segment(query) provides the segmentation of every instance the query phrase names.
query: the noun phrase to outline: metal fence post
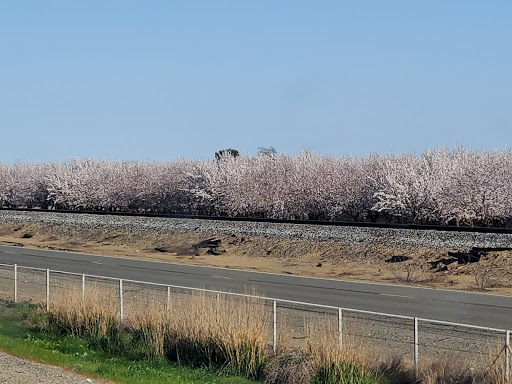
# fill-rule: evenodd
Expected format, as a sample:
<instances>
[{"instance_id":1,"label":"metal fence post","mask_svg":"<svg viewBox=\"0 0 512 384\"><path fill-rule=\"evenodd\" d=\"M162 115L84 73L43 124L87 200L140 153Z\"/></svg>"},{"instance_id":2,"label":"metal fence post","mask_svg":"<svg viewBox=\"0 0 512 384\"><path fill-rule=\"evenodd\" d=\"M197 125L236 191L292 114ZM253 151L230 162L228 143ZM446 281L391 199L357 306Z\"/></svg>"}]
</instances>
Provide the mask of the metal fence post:
<instances>
[{"instance_id":1,"label":"metal fence post","mask_svg":"<svg viewBox=\"0 0 512 384\"><path fill-rule=\"evenodd\" d=\"M85 274L82 274L82 301L85 301Z\"/></svg>"},{"instance_id":2,"label":"metal fence post","mask_svg":"<svg viewBox=\"0 0 512 384\"><path fill-rule=\"evenodd\" d=\"M419 351L418 344L419 346L418 322L418 318L414 316L414 357L415 371L416 377L418 376L419 368L418 364L419 356Z\"/></svg>"},{"instance_id":3,"label":"metal fence post","mask_svg":"<svg viewBox=\"0 0 512 384\"><path fill-rule=\"evenodd\" d=\"M506 332L505 357L505 364L506 364L505 368L506 380L508 384L510 381L510 332L508 329Z\"/></svg>"},{"instance_id":4,"label":"metal fence post","mask_svg":"<svg viewBox=\"0 0 512 384\"><path fill-rule=\"evenodd\" d=\"M277 347L277 304L275 300L273 302L273 352L276 353Z\"/></svg>"},{"instance_id":5,"label":"metal fence post","mask_svg":"<svg viewBox=\"0 0 512 384\"><path fill-rule=\"evenodd\" d=\"M50 270L48 269L46 269L46 311L49 312L50 308Z\"/></svg>"},{"instance_id":6,"label":"metal fence post","mask_svg":"<svg viewBox=\"0 0 512 384\"><path fill-rule=\"evenodd\" d=\"M17 264L14 264L14 303L17 303Z\"/></svg>"},{"instance_id":7,"label":"metal fence post","mask_svg":"<svg viewBox=\"0 0 512 384\"><path fill-rule=\"evenodd\" d=\"M342 310L340 307L338 310L338 324L339 342L340 350L342 350L343 346L343 340L342 321Z\"/></svg>"},{"instance_id":8,"label":"metal fence post","mask_svg":"<svg viewBox=\"0 0 512 384\"><path fill-rule=\"evenodd\" d=\"M122 320L124 319L123 306L123 281L121 278L119 281L119 291L120 309L120 319Z\"/></svg>"}]
</instances>

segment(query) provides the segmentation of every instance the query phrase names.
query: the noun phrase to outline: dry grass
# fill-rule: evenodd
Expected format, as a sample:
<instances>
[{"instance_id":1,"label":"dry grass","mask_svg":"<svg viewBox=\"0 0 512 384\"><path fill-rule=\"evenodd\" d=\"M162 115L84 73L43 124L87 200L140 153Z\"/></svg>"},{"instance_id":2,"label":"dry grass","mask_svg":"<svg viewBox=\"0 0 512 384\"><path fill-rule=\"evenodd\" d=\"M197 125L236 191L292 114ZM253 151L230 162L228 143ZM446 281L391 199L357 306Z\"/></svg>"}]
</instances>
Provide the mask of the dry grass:
<instances>
[{"instance_id":1,"label":"dry grass","mask_svg":"<svg viewBox=\"0 0 512 384\"><path fill-rule=\"evenodd\" d=\"M88 289L86 299L82 301L82 295L81 291L75 288L58 290L52 301L50 308L50 326L56 326L65 334L86 339L92 343L108 350L116 350L119 346L120 341L119 337L121 329L121 324L119 316L119 298L103 289L97 288L92 288Z\"/></svg>"},{"instance_id":2,"label":"dry grass","mask_svg":"<svg viewBox=\"0 0 512 384\"><path fill-rule=\"evenodd\" d=\"M131 310L124 322L119 319L119 298L115 295L110 295L97 288L88 288L86 298L82 300L81 291L70 289L65 296L55 297L51 306L50 325L58 328L64 333L83 338L111 351L121 351L132 350L146 358L164 358L195 366L213 366L222 368L225 372L252 377L258 376L265 361L265 354L269 323L266 321L264 305L260 300L248 298L238 300L221 296L217 297L201 293L191 295L185 300L174 300L165 305L152 300L148 301L142 300L130 303ZM130 336L123 339L122 334Z\"/></svg>"},{"instance_id":3,"label":"dry grass","mask_svg":"<svg viewBox=\"0 0 512 384\"><path fill-rule=\"evenodd\" d=\"M322 384L336 383L347 384L376 384L381 382L382 375L371 368L370 359L371 354L365 348L360 348L354 344L346 344L342 350L336 345L330 342L329 338L324 338L325 343L312 346L307 350L293 350L274 357L266 364L264 374L265 382L275 384L307 384L311 383Z\"/></svg>"},{"instance_id":4,"label":"dry grass","mask_svg":"<svg viewBox=\"0 0 512 384\"><path fill-rule=\"evenodd\" d=\"M374 357L370 349L355 343L349 337L345 336L343 342L343 349L340 349L338 333L338 323L337 318L330 316L320 316L304 319L303 331L305 335L302 347L289 334L279 338L280 343L278 349L279 353L266 364L264 377L267 383L278 384L336 383L373 384L381 382L380 375L371 366ZM295 325L288 323L289 328Z\"/></svg>"},{"instance_id":5,"label":"dry grass","mask_svg":"<svg viewBox=\"0 0 512 384\"><path fill-rule=\"evenodd\" d=\"M422 369L420 375L422 384L452 384L450 383L470 384L474 383L475 375L475 371L464 362L464 360L455 358L452 356L440 356L432 363Z\"/></svg>"},{"instance_id":6,"label":"dry grass","mask_svg":"<svg viewBox=\"0 0 512 384\"><path fill-rule=\"evenodd\" d=\"M310 384L315 374L316 368L314 360L310 354L301 350L295 350L275 357L269 360L264 369L264 376L265 382L275 384Z\"/></svg>"},{"instance_id":7,"label":"dry grass","mask_svg":"<svg viewBox=\"0 0 512 384\"><path fill-rule=\"evenodd\" d=\"M284 341L281 341L280 354L274 355L268 342L271 331L270 318L263 302L249 297L237 298L200 293L189 295L163 303L156 298L145 296L133 300L126 308L131 308L124 321L119 318L119 297L115 294L108 294L100 287L89 287L84 301L79 289L61 289L62 295L55 295L50 309L50 326L56 327L64 333L83 338L108 350L136 353L140 357L151 359L163 358L189 365L217 367L228 373L254 378L260 378L265 365L267 382L280 383L309 383L317 377L319 370L335 378L346 374L348 366L351 375L369 376L369 367L367 351L346 342L342 352L338 344L329 337L333 332L322 333L314 332L312 326L306 326L309 340L316 340L305 349L289 351Z\"/></svg>"},{"instance_id":8,"label":"dry grass","mask_svg":"<svg viewBox=\"0 0 512 384\"><path fill-rule=\"evenodd\" d=\"M312 383L343 383L372 384L381 382L379 374L372 368L372 362L375 361L375 357L371 349L362 344L348 337L344 337L343 346L340 350L339 339L331 336L335 334L335 328L330 332L323 333L318 339L316 343L309 346L309 352L314 358L314 362L316 369L316 373Z\"/></svg>"},{"instance_id":9,"label":"dry grass","mask_svg":"<svg viewBox=\"0 0 512 384\"><path fill-rule=\"evenodd\" d=\"M417 378L413 368L401 358L397 357L389 360L385 363L380 365L379 370L385 374L393 384L505 384L509 383L506 379L503 355L503 351L499 349L496 353L470 360L461 355L449 354L444 354L422 361L420 367Z\"/></svg>"},{"instance_id":10,"label":"dry grass","mask_svg":"<svg viewBox=\"0 0 512 384\"><path fill-rule=\"evenodd\" d=\"M218 296L201 293L186 295L174 295L169 303L162 301L163 297L145 295L132 299L125 308L129 308L124 321L119 318L119 296L99 286L88 286L85 301L79 288L60 289L53 297L48 326L57 328L63 333L82 338L108 351L130 353L140 358L153 359L166 359L188 365L217 367L227 373L258 379L264 378L267 383L280 384L336 383L459 384L506 384L502 350L476 361L448 355L439 356L429 362L424 360L417 378L412 367L401 358L390 359L384 364L376 365L380 358L372 347L345 335L342 350L337 335L337 322L332 316L313 318L303 328L306 333L306 341L302 346L287 344L293 338L280 336L278 354L274 355L270 344L272 327L269 309L259 299Z\"/></svg>"},{"instance_id":11,"label":"dry grass","mask_svg":"<svg viewBox=\"0 0 512 384\"><path fill-rule=\"evenodd\" d=\"M128 327L145 346L149 356L166 356L172 360L197 365L205 364L223 367L227 372L256 377L265 359L265 351L269 325L266 321L264 306L261 301L249 298L239 299L230 299L222 296L218 297L200 293L192 295L188 299L180 301L172 300L164 311L160 305L141 303L127 322Z\"/></svg>"}]
</instances>

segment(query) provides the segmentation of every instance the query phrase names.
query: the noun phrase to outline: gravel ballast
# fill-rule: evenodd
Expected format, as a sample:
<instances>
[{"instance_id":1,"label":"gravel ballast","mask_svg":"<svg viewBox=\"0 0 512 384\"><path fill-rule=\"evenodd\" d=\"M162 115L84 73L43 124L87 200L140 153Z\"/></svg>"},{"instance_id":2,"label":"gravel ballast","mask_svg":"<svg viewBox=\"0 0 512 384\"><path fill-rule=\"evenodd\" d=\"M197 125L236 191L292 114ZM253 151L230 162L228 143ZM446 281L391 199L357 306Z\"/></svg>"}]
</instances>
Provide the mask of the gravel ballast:
<instances>
[{"instance_id":1,"label":"gravel ballast","mask_svg":"<svg viewBox=\"0 0 512 384\"><path fill-rule=\"evenodd\" d=\"M0 211L0 223L14 222L21 223L36 223L52 226L63 226L67 228L76 228L99 229L104 228L121 229L129 233L141 233L146 232L161 234L199 233L221 235L231 235L250 236L316 241L332 241L346 243L385 244L389 246L404 247L417 247L437 249L446 248L464 249L474 247L512 247L512 234L504 234L431 230L393 229L293 224L193 219L161 218L148 217L80 214L44 212L6 211Z\"/></svg>"},{"instance_id":2,"label":"gravel ballast","mask_svg":"<svg viewBox=\"0 0 512 384\"><path fill-rule=\"evenodd\" d=\"M0 384L34 384L38 383L45 384L70 384L113 383L108 381L93 379L89 379L83 376L69 372L57 367L34 362L16 357L0 352Z\"/></svg>"}]
</instances>

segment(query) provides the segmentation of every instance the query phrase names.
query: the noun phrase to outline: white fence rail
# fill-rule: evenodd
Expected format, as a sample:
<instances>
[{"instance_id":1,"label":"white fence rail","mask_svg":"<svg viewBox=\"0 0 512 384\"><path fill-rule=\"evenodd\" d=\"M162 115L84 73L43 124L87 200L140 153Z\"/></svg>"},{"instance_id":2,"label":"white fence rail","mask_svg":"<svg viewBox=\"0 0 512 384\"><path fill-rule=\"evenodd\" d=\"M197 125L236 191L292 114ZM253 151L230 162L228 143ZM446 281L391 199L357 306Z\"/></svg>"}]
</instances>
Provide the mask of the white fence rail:
<instances>
[{"instance_id":1,"label":"white fence rail","mask_svg":"<svg viewBox=\"0 0 512 384\"><path fill-rule=\"evenodd\" d=\"M0 264L0 299L17 302L28 301L44 305L49 311L53 289L68 289L72 286L81 291L82 299L86 297L86 287L90 284L99 285L114 292L119 299L119 314L121 321L130 315L129 302L142 297L159 294L163 302L169 304L172 299L179 299L198 291L227 299L248 298L262 301L269 312L269 320L272 327L272 333L269 338L273 351L277 351L281 342L293 347L300 347L300 343L309 343L313 338L332 337L342 349L347 342L370 346L384 359L398 356L410 360L417 371L421 361L444 354L469 361L475 364L503 364L507 380L510 380L510 330L492 328L362 310L221 291L92 275L6 264Z\"/></svg>"}]
</instances>

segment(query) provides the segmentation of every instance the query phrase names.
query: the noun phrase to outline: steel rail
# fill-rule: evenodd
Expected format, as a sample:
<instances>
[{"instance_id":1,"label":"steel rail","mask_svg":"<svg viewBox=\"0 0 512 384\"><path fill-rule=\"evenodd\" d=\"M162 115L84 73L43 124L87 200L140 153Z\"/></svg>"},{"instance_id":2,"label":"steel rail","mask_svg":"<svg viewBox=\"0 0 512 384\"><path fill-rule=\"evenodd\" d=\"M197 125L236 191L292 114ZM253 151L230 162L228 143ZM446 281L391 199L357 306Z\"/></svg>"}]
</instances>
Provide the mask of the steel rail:
<instances>
[{"instance_id":1,"label":"steel rail","mask_svg":"<svg viewBox=\"0 0 512 384\"><path fill-rule=\"evenodd\" d=\"M490 227L479 227L425 224L409 224L387 223L367 221L338 221L316 220L300 220L269 218L236 217L222 216L215 216L184 214L135 212L109 211L73 210L30 208L16 208L0 207L0 211L41 212L71 214L107 215L118 216L160 218L172 218L181 219L204 220L246 222L286 224L352 227L392 229L421 230L428 230L458 232L488 233L505 234L512 234L512 228Z\"/></svg>"}]
</instances>

